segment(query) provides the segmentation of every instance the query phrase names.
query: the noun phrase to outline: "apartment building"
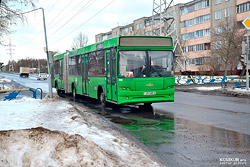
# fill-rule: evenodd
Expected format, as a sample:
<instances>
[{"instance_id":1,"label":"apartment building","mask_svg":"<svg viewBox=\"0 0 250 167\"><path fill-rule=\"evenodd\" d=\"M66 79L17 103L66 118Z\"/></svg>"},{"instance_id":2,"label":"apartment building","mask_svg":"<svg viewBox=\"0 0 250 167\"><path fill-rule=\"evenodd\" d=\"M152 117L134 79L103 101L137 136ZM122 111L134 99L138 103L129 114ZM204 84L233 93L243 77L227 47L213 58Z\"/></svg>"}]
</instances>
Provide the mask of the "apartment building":
<instances>
[{"instance_id":1,"label":"apartment building","mask_svg":"<svg viewBox=\"0 0 250 167\"><path fill-rule=\"evenodd\" d=\"M184 63L185 63L185 69L181 69L181 71L192 71L195 75L202 71L200 70L206 71L206 69L200 67L205 63L205 61L211 57L211 49L213 40L213 35L212 31L215 31L220 34L222 30L221 26L221 22L227 18L235 19L240 26L244 29L244 27L241 22L248 16L250 17L250 0L194 0L184 4L178 4L174 6L173 10L169 10L165 14L166 17L175 17L175 23L170 29L166 29L168 22L164 24L160 25L162 30L161 34L166 35L175 29L179 37L181 46L186 59ZM132 23L128 25L116 27L109 32L96 35L96 42L120 35L151 35L151 29L156 27L160 24L156 22L152 23L152 17L143 17L136 20ZM176 72L179 72L180 68L176 68ZM177 34L172 34L175 39ZM230 28L230 25L227 26ZM219 70L223 70L222 68Z\"/></svg>"}]
</instances>

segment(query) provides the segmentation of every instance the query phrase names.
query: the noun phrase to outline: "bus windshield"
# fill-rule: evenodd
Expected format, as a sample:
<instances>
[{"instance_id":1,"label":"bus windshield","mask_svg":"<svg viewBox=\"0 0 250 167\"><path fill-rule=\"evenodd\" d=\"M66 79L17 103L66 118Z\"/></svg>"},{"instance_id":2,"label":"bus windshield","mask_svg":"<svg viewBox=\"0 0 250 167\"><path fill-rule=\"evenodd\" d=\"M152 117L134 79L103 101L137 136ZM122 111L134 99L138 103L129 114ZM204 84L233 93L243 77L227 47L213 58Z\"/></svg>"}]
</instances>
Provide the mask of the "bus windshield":
<instances>
[{"instance_id":1,"label":"bus windshield","mask_svg":"<svg viewBox=\"0 0 250 167\"><path fill-rule=\"evenodd\" d=\"M173 52L164 50L165 51L154 51L150 50L138 51L127 50L125 51L119 51L119 58L118 73L118 77L132 77L136 78L147 77L168 77L173 76L173 62Z\"/></svg>"}]
</instances>

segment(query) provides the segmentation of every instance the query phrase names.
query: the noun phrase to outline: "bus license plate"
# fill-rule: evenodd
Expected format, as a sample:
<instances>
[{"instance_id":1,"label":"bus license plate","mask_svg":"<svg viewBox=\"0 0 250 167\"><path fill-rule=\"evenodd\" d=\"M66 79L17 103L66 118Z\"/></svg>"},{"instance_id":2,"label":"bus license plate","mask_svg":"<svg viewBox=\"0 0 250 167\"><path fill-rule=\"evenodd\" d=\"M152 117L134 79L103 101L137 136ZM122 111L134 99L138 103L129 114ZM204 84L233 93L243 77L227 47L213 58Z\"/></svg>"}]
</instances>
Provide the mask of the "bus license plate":
<instances>
[{"instance_id":1,"label":"bus license plate","mask_svg":"<svg viewBox=\"0 0 250 167\"><path fill-rule=\"evenodd\" d=\"M144 92L144 95L155 95L157 93L155 92Z\"/></svg>"}]
</instances>

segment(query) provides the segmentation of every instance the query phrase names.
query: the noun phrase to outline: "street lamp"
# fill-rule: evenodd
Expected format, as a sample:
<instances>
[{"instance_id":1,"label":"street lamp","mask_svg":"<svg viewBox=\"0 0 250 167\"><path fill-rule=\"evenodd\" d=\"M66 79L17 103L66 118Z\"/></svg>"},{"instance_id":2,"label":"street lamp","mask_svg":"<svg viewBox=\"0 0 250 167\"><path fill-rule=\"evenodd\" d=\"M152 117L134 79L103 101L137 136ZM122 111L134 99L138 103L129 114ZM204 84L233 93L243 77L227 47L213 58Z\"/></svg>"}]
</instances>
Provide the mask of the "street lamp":
<instances>
[{"instance_id":1,"label":"street lamp","mask_svg":"<svg viewBox=\"0 0 250 167\"><path fill-rule=\"evenodd\" d=\"M24 14L32 12L40 9L42 10L43 18L44 31L45 39L45 47L46 47L45 51L47 55L47 60L48 72L49 76L48 76L49 92L49 97L51 98L53 97L52 92L51 76L49 58L48 44L47 39L46 27L45 20L44 9L41 7L30 11L28 11L20 14Z\"/></svg>"}]
</instances>

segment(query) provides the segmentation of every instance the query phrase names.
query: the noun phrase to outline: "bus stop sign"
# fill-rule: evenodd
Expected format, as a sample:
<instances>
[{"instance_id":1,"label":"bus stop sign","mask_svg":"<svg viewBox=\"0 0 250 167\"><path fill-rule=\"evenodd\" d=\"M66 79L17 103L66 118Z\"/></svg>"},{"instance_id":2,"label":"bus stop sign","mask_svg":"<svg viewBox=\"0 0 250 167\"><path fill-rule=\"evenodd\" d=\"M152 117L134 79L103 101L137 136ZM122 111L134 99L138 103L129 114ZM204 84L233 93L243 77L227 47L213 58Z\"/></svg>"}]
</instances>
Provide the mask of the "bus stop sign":
<instances>
[{"instance_id":1,"label":"bus stop sign","mask_svg":"<svg viewBox=\"0 0 250 167\"><path fill-rule=\"evenodd\" d=\"M250 18L248 16L242 23L247 29L248 30L250 30Z\"/></svg>"}]
</instances>

